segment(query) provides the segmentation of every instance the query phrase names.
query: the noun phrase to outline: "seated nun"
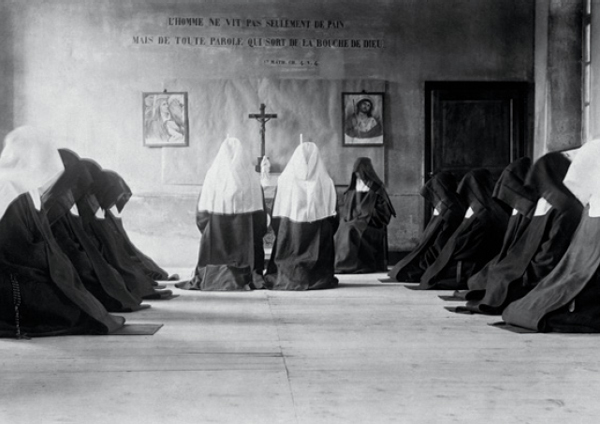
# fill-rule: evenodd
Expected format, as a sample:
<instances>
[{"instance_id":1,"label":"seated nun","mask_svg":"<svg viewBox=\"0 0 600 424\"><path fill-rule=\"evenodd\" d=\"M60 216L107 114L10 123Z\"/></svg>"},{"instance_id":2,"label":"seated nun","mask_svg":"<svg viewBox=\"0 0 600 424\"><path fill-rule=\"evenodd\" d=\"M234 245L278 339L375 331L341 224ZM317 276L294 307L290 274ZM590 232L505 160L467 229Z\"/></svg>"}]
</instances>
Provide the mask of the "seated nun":
<instances>
[{"instance_id":1,"label":"seated nun","mask_svg":"<svg viewBox=\"0 0 600 424\"><path fill-rule=\"evenodd\" d=\"M567 249L581 217L583 204L566 188L562 181L570 164L570 160L558 151L546 155L537 160L528 174L525 183L530 192L536 193L540 196L529 224L513 243L504 257L489 268L485 276L484 291L480 290L484 298L469 301L465 310L477 313L498 314L510 303L522 297L536 286L558 263Z\"/></svg>"},{"instance_id":2,"label":"seated nun","mask_svg":"<svg viewBox=\"0 0 600 424\"><path fill-rule=\"evenodd\" d=\"M177 288L187 289L223 291L258 289L263 288L264 255L263 238L267 231L267 218L264 207L264 199L259 174L255 172L250 155L240 140L228 137L224 140L216 157L207 173L196 210L196 222L201 236L198 262L192 280L176 283Z\"/></svg>"},{"instance_id":3,"label":"seated nun","mask_svg":"<svg viewBox=\"0 0 600 424\"><path fill-rule=\"evenodd\" d=\"M31 127L20 127L8 134L0 160L0 337L23 337L81 334L110 334L120 329L126 321L121 317L110 315L98 300L84 287L70 261L57 244L51 232L49 223L42 205L41 197L54 183L65 169L56 148L42 135Z\"/></svg>"},{"instance_id":4,"label":"seated nun","mask_svg":"<svg viewBox=\"0 0 600 424\"><path fill-rule=\"evenodd\" d=\"M334 275L334 235L338 225L338 219L336 211L337 201L335 186L322 161L317 147L314 143L306 142L298 146L286 167L279 177L273 208L271 225L275 233L275 241L265 276L266 288L278 290L305 290L334 288L339 282Z\"/></svg>"},{"instance_id":5,"label":"seated nun","mask_svg":"<svg viewBox=\"0 0 600 424\"><path fill-rule=\"evenodd\" d=\"M65 167L65 171L47 195L48 199L45 202L48 218L51 225L52 232L58 244L71 261L85 287L98 299L109 312L130 312L149 307L149 305L141 305L142 299L129 291L122 277L104 258L85 231L75 203L80 200L89 189L93 181L89 172L78 156L74 152L63 149L58 149Z\"/></svg>"},{"instance_id":6,"label":"seated nun","mask_svg":"<svg viewBox=\"0 0 600 424\"><path fill-rule=\"evenodd\" d=\"M112 224L106 218L106 211L100 205L97 195L103 191L102 168L94 161L90 159L82 159L81 162L85 164L93 179L93 183L89 190L84 193L77 203L77 209L85 231L96 247L102 254L107 263L116 270L123 279L128 290L136 297L149 300L158 299L170 299L173 293L169 290L157 290L156 282L146 274L137 262L133 261L125 248L121 237Z\"/></svg>"},{"instance_id":7,"label":"seated nun","mask_svg":"<svg viewBox=\"0 0 600 424\"><path fill-rule=\"evenodd\" d=\"M360 157L355 161L350 182L343 196L343 206L340 218L340 225L335 235L335 273L369 273L385 270L385 249L384 244L387 227L392 216L397 216L383 183L377 175L372 165L371 159L367 157Z\"/></svg>"},{"instance_id":8,"label":"seated nun","mask_svg":"<svg viewBox=\"0 0 600 424\"><path fill-rule=\"evenodd\" d=\"M136 247L130 239L125 229L120 215L124 207L131 197L132 193L129 187L124 180L118 173L104 169L98 176L96 195L101 208L105 211L105 218L113 227L116 231L116 237L121 243L124 249L129 255L130 259L138 265L148 277L154 280L174 280L178 279L177 273L171 276L152 259Z\"/></svg>"},{"instance_id":9,"label":"seated nun","mask_svg":"<svg viewBox=\"0 0 600 424\"><path fill-rule=\"evenodd\" d=\"M500 251L508 219L508 213L499 202L492 198L494 183L491 173L487 170L481 168L470 171L464 176L459 185L457 191L459 195L469 206L460 225L450 238L432 265L426 270L421 279L418 289L451 290L465 289L467 279L477 272Z\"/></svg>"},{"instance_id":10,"label":"seated nun","mask_svg":"<svg viewBox=\"0 0 600 424\"><path fill-rule=\"evenodd\" d=\"M600 333L600 242L600 166L600 140L591 140L584 144L576 154L564 180L565 186L577 197L584 207L580 222L565 253L553 270L549 273L524 297L509 304L504 310L502 316L506 326L514 331L584 333Z\"/></svg>"},{"instance_id":11,"label":"seated nun","mask_svg":"<svg viewBox=\"0 0 600 424\"><path fill-rule=\"evenodd\" d=\"M420 194L434 209L433 215L425 229L417 246L405 257L396 264L389 273L391 281L400 282L419 282L424 272L435 260L448 240L461 223L465 213L465 206L456 192L457 185L454 176L447 172L439 172L430 179L422 188Z\"/></svg>"}]
</instances>

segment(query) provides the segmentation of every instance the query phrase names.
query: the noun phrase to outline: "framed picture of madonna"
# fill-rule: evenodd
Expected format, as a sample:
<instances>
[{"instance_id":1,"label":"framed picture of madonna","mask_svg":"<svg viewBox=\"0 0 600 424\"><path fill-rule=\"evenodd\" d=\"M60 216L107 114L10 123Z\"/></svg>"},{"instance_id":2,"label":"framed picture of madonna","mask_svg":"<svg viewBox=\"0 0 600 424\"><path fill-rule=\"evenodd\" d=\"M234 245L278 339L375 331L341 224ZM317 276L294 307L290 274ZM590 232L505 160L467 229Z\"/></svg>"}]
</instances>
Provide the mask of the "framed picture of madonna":
<instances>
[{"instance_id":1,"label":"framed picture of madonna","mask_svg":"<svg viewBox=\"0 0 600 424\"><path fill-rule=\"evenodd\" d=\"M358 93L352 92L342 92L342 120L343 146L384 146L384 124L383 120L384 112L384 93L380 92L372 93L362 92Z\"/></svg>"},{"instance_id":2,"label":"framed picture of madonna","mask_svg":"<svg viewBox=\"0 0 600 424\"><path fill-rule=\"evenodd\" d=\"M144 146L153 147L178 146L188 146L189 142L187 93L183 92L172 93L162 92L154 93L143 93L142 103L143 111L143 134Z\"/></svg>"}]
</instances>

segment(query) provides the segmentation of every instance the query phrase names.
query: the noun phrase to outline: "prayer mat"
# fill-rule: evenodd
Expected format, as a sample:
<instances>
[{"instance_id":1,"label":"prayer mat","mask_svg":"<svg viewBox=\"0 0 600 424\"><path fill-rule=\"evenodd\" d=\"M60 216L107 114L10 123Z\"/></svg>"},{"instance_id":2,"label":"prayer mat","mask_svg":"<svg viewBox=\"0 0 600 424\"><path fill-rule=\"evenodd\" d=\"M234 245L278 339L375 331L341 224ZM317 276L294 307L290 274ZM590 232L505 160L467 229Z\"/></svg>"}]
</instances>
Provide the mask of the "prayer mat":
<instances>
[{"instance_id":1,"label":"prayer mat","mask_svg":"<svg viewBox=\"0 0 600 424\"><path fill-rule=\"evenodd\" d=\"M383 279L379 279L380 282L385 283L406 283L408 282L397 281L393 279L389 278L385 278Z\"/></svg>"},{"instance_id":2,"label":"prayer mat","mask_svg":"<svg viewBox=\"0 0 600 424\"><path fill-rule=\"evenodd\" d=\"M153 335L165 324L126 324L118 330L109 335Z\"/></svg>"},{"instance_id":3,"label":"prayer mat","mask_svg":"<svg viewBox=\"0 0 600 424\"><path fill-rule=\"evenodd\" d=\"M497 323L492 323L488 324L488 325L499 328L516 333L521 334L525 334L538 333L538 331L533 330L521 327L514 326L506 323L504 322L495 322Z\"/></svg>"},{"instance_id":4,"label":"prayer mat","mask_svg":"<svg viewBox=\"0 0 600 424\"><path fill-rule=\"evenodd\" d=\"M473 312L468 309L464 307L443 307L447 310L451 312L462 314L466 314L470 315L474 314Z\"/></svg>"},{"instance_id":5,"label":"prayer mat","mask_svg":"<svg viewBox=\"0 0 600 424\"><path fill-rule=\"evenodd\" d=\"M151 300L169 300L181 296L177 294L173 294L170 290L165 290L165 291L146 296L145 295L143 299L144 301Z\"/></svg>"},{"instance_id":6,"label":"prayer mat","mask_svg":"<svg viewBox=\"0 0 600 424\"><path fill-rule=\"evenodd\" d=\"M443 300L446 301L465 301L465 299L454 295L439 295L438 297Z\"/></svg>"}]
</instances>

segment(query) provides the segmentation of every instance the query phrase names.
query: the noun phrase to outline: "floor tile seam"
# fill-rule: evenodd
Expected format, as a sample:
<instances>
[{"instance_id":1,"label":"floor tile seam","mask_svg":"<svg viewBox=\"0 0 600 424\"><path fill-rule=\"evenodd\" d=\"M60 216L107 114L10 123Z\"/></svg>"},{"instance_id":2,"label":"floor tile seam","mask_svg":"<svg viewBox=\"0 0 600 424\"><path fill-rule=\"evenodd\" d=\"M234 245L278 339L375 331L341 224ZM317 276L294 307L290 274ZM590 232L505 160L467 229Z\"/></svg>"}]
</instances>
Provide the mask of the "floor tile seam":
<instances>
[{"instance_id":1,"label":"floor tile seam","mask_svg":"<svg viewBox=\"0 0 600 424\"><path fill-rule=\"evenodd\" d=\"M270 311L273 324L274 324L277 337L277 344L281 355L282 361L285 371L293 409L295 422L299 423L298 415L294 393L289 370L285 354L283 350L281 337L279 329L279 322L273 310L271 301L272 297L268 293L265 297Z\"/></svg>"}]
</instances>

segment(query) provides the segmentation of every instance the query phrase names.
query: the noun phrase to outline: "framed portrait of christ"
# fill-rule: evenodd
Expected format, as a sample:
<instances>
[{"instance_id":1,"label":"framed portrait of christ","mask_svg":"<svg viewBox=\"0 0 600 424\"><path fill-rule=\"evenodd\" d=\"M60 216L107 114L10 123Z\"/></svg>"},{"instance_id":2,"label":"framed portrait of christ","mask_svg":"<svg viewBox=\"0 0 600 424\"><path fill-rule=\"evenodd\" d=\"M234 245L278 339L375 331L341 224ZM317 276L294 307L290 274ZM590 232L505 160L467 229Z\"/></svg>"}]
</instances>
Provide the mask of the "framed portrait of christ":
<instances>
[{"instance_id":1,"label":"framed portrait of christ","mask_svg":"<svg viewBox=\"0 0 600 424\"><path fill-rule=\"evenodd\" d=\"M177 147L189 145L189 137L188 108L187 93L183 92L156 92L154 93L143 93L142 101L143 113L143 140L144 146L151 147Z\"/></svg>"},{"instance_id":2,"label":"framed portrait of christ","mask_svg":"<svg viewBox=\"0 0 600 424\"><path fill-rule=\"evenodd\" d=\"M380 92L369 93L365 92L342 92L342 120L343 146L347 147L362 146L384 146L384 124L383 120L384 102L384 93Z\"/></svg>"}]
</instances>

